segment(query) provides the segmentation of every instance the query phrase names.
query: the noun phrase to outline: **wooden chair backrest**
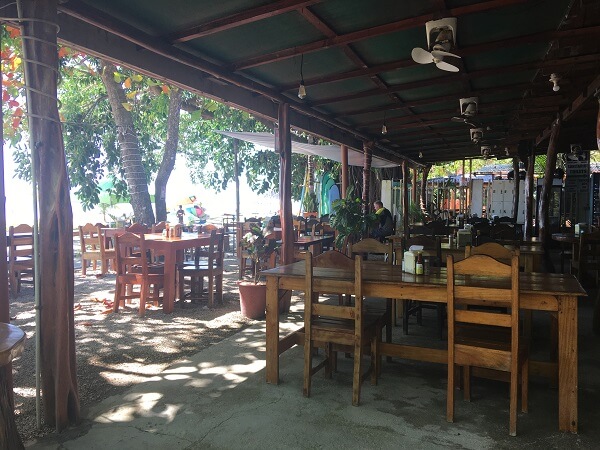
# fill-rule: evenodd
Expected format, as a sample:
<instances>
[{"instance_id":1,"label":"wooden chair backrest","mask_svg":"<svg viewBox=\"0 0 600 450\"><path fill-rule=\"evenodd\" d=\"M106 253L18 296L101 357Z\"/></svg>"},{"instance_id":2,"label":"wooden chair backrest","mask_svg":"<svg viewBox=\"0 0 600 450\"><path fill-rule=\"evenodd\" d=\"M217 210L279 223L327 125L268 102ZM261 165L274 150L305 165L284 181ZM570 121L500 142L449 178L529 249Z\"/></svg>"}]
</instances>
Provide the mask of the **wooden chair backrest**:
<instances>
[{"instance_id":1,"label":"wooden chair backrest","mask_svg":"<svg viewBox=\"0 0 600 450\"><path fill-rule=\"evenodd\" d=\"M96 224L87 223L84 225L79 227L79 235L80 239L81 251L83 253L90 251L100 251L101 247L101 239L99 229L101 228Z\"/></svg>"},{"instance_id":2,"label":"wooden chair backrest","mask_svg":"<svg viewBox=\"0 0 600 450\"><path fill-rule=\"evenodd\" d=\"M520 249L517 248L512 250L496 242L487 242L480 245L473 247L468 244L465 248L465 258L477 254L490 256L499 261L505 264L510 264L513 255L520 256Z\"/></svg>"},{"instance_id":3,"label":"wooden chair backrest","mask_svg":"<svg viewBox=\"0 0 600 450\"><path fill-rule=\"evenodd\" d=\"M209 245L204 247L197 247L194 254L195 260L195 264L198 265L201 257L206 257L208 260L208 267L219 266L223 266L224 251L223 253L224 241L224 234L222 229L214 229L210 231L211 235Z\"/></svg>"},{"instance_id":4,"label":"wooden chair backrest","mask_svg":"<svg viewBox=\"0 0 600 450\"><path fill-rule=\"evenodd\" d=\"M220 230L218 229L220 228L213 224L205 224L207 225L203 225L202 230L204 232L210 232Z\"/></svg>"},{"instance_id":5,"label":"wooden chair backrest","mask_svg":"<svg viewBox=\"0 0 600 450\"><path fill-rule=\"evenodd\" d=\"M10 241L8 252L9 260L12 264L18 259L21 263L25 260L32 261L33 257L33 227L27 224L22 224L9 227L9 243Z\"/></svg>"},{"instance_id":6,"label":"wooden chair backrest","mask_svg":"<svg viewBox=\"0 0 600 450\"><path fill-rule=\"evenodd\" d=\"M489 327L492 334L494 327L511 328L511 348L510 355L495 353L491 351L485 355L476 352L471 357L470 365L508 371L517 370L517 362L519 339L519 257L513 254L510 265L504 264L487 255L473 255L461 261L455 263L452 255L448 255L447 262L448 342L449 357L464 357L466 350L462 347L455 356L455 333L457 324L475 324L478 328ZM468 309L469 305L480 306L485 305L509 307L508 312L504 312L503 308L486 310ZM462 276L466 278L456 278Z\"/></svg>"},{"instance_id":7,"label":"wooden chair backrest","mask_svg":"<svg viewBox=\"0 0 600 450\"><path fill-rule=\"evenodd\" d=\"M355 295L355 304L351 306L322 303L318 303L318 296L314 286L313 258L311 252L306 252L305 257L306 270L305 283L305 330L310 330L313 319L317 317L321 318L325 317L341 319L350 319L355 321L355 332L362 329L363 307L362 270L361 259L357 256L354 261L354 280L346 282L346 293ZM318 289L318 293L340 293L341 283L336 285L335 292L328 292L326 286Z\"/></svg>"},{"instance_id":8,"label":"wooden chair backrest","mask_svg":"<svg viewBox=\"0 0 600 450\"><path fill-rule=\"evenodd\" d=\"M116 270L117 276L131 273L134 265L137 273L141 267L141 272L143 276L148 275L148 262L146 254L146 248L144 234L135 234L127 231L122 234L115 235Z\"/></svg>"},{"instance_id":9,"label":"wooden chair backrest","mask_svg":"<svg viewBox=\"0 0 600 450\"><path fill-rule=\"evenodd\" d=\"M579 270L583 272L588 271L598 271L600 268L600 231L597 231L589 233L584 233L580 234L578 253L577 258L580 268Z\"/></svg>"},{"instance_id":10,"label":"wooden chair backrest","mask_svg":"<svg viewBox=\"0 0 600 450\"><path fill-rule=\"evenodd\" d=\"M385 264L393 264L393 242L383 243L373 238L366 238L354 244L351 244L350 251L351 256L359 255L363 257L372 254L383 254L385 258Z\"/></svg>"},{"instance_id":11,"label":"wooden chair backrest","mask_svg":"<svg viewBox=\"0 0 600 450\"><path fill-rule=\"evenodd\" d=\"M152 229L151 232L154 233L160 233L164 230L166 229L166 222L164 221L162 221L152 225Z\"/></svg>"},{"instance_id":12,"label":"wooden chair backrest","mask_svg":"<svg viewBox=\"0 0 600 450\"><path fill-rule=\"evenodd\" d=\"M126 231L136 234L145 234L149 232L148 227L143 224L137 222L130 225L132 226L126 227Z\"/></svg>"},{"instance_id":13,"label":"wooden chair backrest","mask_svg":"<svg viewBox=\"0 0 600 450\"><path fill-rule=\"evenodd\" d=\"M296 236L298 237L306 232L306 223L304 220L298 219L293 219L293 227L295 231Z\"/></svg>"},{"instance_id":14,"label":"wooden chair backrest","mask_svg":"<svg viewBox=\"0 0 600 450\"><path fill-rule=\"evenodd\" d=\"M313 267L317 267L338 268L346 270L353 270L355 264L354 260L341 252L336 250L330 250L313 257Z\"/></svg>"}]
</instances>

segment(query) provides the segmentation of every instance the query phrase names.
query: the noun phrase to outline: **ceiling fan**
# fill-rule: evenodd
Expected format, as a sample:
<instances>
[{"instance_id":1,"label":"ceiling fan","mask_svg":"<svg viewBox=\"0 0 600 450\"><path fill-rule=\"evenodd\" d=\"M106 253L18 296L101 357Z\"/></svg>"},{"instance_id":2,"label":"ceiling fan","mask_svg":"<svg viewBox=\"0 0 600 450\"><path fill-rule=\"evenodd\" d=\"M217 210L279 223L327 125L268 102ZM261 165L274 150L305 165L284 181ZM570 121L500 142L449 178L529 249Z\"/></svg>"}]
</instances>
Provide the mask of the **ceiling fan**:
<instances>
[{"instance_id":1,"label":"ceiling fan","mask_svg":"<svg viewBox=\"0 0 600 450\"><path fill-rule=\"evenodd\" d=\"M481 126L474 122L473 117L477 114L478 110L478 97L471 97L467 98L460 98L460 116L451 117L451 121L456 122L460 122L464 123L468 125L472 128L477 128Z\"/></svg>"},{"instance_id":2,"label":"ceiling fan","mask_svg":"<svg viewBox=\"0 0 600 450\"><path fill-rule=\"evenodd\" d=\"M457 18L445 18L434 21L426 22L427 46L428 50L418 47L414 48L411 53L413 60L420 64L424 64L435 63L439 69L451 72L458 72L459 68L444 61L444 57L454 57L459 58L461 57L448 51L455 46Z\"/></svg>"}]
</instances>

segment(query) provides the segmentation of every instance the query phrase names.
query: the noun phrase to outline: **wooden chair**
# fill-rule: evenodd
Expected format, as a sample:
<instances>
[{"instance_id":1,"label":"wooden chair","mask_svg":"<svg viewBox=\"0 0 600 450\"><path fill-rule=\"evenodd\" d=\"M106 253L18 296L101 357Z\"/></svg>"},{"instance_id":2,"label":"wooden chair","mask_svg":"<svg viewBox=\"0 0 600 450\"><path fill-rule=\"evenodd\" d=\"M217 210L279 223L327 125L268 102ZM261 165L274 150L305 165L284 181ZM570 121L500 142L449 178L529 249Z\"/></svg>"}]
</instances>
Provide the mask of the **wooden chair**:
<instances>
[{"instance_id":1,"label":"wooden chair","mask_svg":"<svg viewBox=\"0 0 600 450\"><path fill-rule=\"evenodd\" d=\"M33 283L34 279L34 262L33 257L34 253L33 244L33 227L27 224L20 224L19 226L9 226L8 249L8 257L9 281L11 294L15 296L20 292L22 281L27 280Z\"/></svg>"},{"instance_id":2,"label":"wooden chair","mask_svg":"<svg viewBox=\"0 0 600 450\"><path fill-rule=\"evenodd\" d=\"M162 233L166 228L166 222L164 221L162 221L152 225L151 229L151 233Z\"/></svg>"},{"instance_id":3,"label":"wooden chair","mask_svg":"<svg viewBox=\"0 0 600 450\"><path fill-rule=\"evenodd\" d=\"M528 346L519 341L519 258L515 254L511 260L511 265L504 264L487 255L474 255L454 264L453 256L449 255L447 261L448 346L447 422L454 422L455 366L462 366L464 395L466 400L470 400L470 366L510 373L510 406L509 433L516 436L518 382L521 375L522 412L527 412L528 390ZM481 278L480 286L465 286L457 280L457 276L467 276L471 279ZM503 306L508 307L508 312L471 309L482 305Z\"/></svg>"},{"instance_id":4,"label":"wooden chair","mask_svg":"<svg viewBox=\"0 0 600 450\"><path fill-rule=\"evenodd\" d=\"M147 301L152 301L157 307L160 299L160 291L164 284L164 266L159 264L150 264L146 256L146 247L144 234L137 235L129 231L115 237L116 265L117 272L113 312L118 312L120 304L135 298L139 298L139 315L144 316ZM133 286L139 286L139 290L135 290Z\"/></svg>"},{"instance_id":5,"label":"wooden chair","mask_svg":"<svg viewBox=\"0 0 600 450\"><path fill-rule=\"evenodd\" d=\"M505 264L510 264L514 255L520 256L520 249L518 248L512 250L496 242L489 242L473 247L468 244L465 248L465 258L477 254L490 256L499 261Z\"/></svg>"},{"instance_id":6,"label":"wooden chair","mask_svg":"<svg viewBox=\"0 0 600 450\"><path fill-rule=\"evenodd\" d=\"M351 257L359 256L364 259L375 256L383 257L381 260L369 260L371 264L393 265L394 257L393 242L389 241L385 243L373 238L366 238L354 244L350 244L350 253ZM380 306L370 303L368 305L370 313L384 316L386 331L386 342L391 342L392 336L392 327L393 319L396 315L396 302L385 301L385 306Z\"/></svg>"},{"instance_id":7,"label":"wooden chair","mask_svg":"<svg viewBox=\"0 0 600 450\"><path fill-rule=\"evenodd\" d=\"M431 309L437 311L437 327L440 340L443 338L443 331L445 319L445 305L441 303L416 301L408 299L403 301L403 334L408 336L409 328L409 320L410 316L415 315L418 325L422 325L422 315L423 309ZM409 250L411 246L416 245L422 246L424 252L428 253L431 260L430 264L438 268L441 264L441 242L439 238L426 236L416 236L403 240L401 246L403 255L405 251Z\"/></svg>"},{"instance_id":8,"label":"wooden chair","mask_svg":"<svg viewBox=\"0 0 600 450\"><path fill-rule=\"evenodd\" d=\"M345 282L343 287L347 293L353 293L355 297L354 306L344 306L319 303L313 284L313 261L311 252L307 252L305 257L306 267L306 272L304 326L305 331L304 354L304 374L303 393L306 398L310 396L312 375L324 367L326 375L330 377L334 366L338 348L352 351L354 355L352 402L353 406L359 406L361 384L370 371L372 384L377 384L378 362L378 343L381 339L377 332L377 318L366 313L363 302L361 258L357 257L354 262L354 280ZM320 344L325 344L325 360L313 367L313 348ZM365 347L369 347L371 355L371 365L367 372L363 374L362 361ZM339 284L329 292L323 293L339 293ZM321 292L328 289L319 288Z\"/></svg>"},{"instance_id":9,"label":"wooden chair","mask_svg":"<svg viewBox=\"0 0 600 450\"><path fill-rule=\"evenodd\" d=\"M101 271L102 275L106 274L108 270L110 262L114 265L116 256L114 248L110 248L102 233L103 224L94 224L88 223L83 226L79 226L79 231L81 250L82 267L81 271L82 275L86 276L87 269L87 265L86 261L91 261L93 270L97 270L97 261L101 262Z\"/></svg>"},{"instance_id":10,"label":"wooden chair","mask_svg":"<svg viewBox=\"0 0 600 450\"><path fill-rule=\"evenodd\" d=\"M354 260L341 252L336 250L330 250L313 257L313 267L328 268L337 268L350 271L354 269ZM344 305L344 297L342 294L338 294L338 301L339 305ZM347 304L350 304L348 300Z\"/></svg>"},{"instance_id":11,"label":"wooden chair","mask_svg":"<svg viewBox=\"0 0 600 450\"><path fill-rule=\"evenodd\" d=\"M136 222L134 223L128 227L126 227L126 231L136 234L145 234L149 233L149 230L147 226L143 224Z\"/></svg>"},{"instance_id":12,"label":"wooden chair","mask_svg":"<svg viewBox=\"0 0 600 450\"><path fill-rule=\"evenodd\" d=\"M597 231L589 233L580 233L579 244L576 257L574 257L571 263L571 273L577 276L581 284L586 284L590 279L589 274L593 272L595 286L598 286L598 282L600 269L600 231Z\"/></svg>"},{"instance_id":13,"label":"wooden chair","mask_svg":"<svg viewBox=\"0 0 600 450\"><path fill-rule=\"evenodd\" d=\"M190 298L193 302L199 300L203 295L204 276L208 282L207 290L208 304L211 309L214 305L215 291L218 295L219 303L222 303L223 289L224 232L224 231L222 229L211 231L210 243L208 247L197 248L195 252L194 264L185 263L178 266L179 282L179 297L183 304L186 298ZM190 289L190 292L185 292L186 287Z\"/></svg>"}]
</instances>

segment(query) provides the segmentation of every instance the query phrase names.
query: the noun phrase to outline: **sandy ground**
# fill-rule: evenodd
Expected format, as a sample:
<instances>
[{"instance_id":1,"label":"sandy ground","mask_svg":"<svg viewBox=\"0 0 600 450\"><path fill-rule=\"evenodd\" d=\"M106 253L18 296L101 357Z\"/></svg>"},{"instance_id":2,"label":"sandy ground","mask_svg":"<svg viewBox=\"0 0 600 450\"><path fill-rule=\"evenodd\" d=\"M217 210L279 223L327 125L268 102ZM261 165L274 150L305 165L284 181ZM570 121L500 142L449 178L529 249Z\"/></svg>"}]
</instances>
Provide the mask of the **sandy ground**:
<instances>
[{"instance_id":1,"label":"sandy ground","mask_svg":"<svg viewBox=\"0 0 600 450\"><path fill-rule=\"evenodd\" d=\"M116 314L111 309L115 283L115 275L110 273L103 277L89 269L86 277L81 276L77 257L75 275L75 325L77 364L77 375L82 415L92 405L156 374L172 363L193 354L239 331L253 322L243 317L239 311L239 298L237 290L237 260L229 254L226 265L223 303L210 310L206 303L186 304L185 308L177 307L173 314L165 315L160 308L151 307L143 318L139 318L135 304ZM54 429L45 425L42 418L42 427L39 431L36 426L35 391L35 321L33 288L29 285L24 285L19 295L10 301L11 323L22 328L27 333L27 342L23 355L13 363L17 427L24 442L51 433Z\"/></svg>"}]
</instances>

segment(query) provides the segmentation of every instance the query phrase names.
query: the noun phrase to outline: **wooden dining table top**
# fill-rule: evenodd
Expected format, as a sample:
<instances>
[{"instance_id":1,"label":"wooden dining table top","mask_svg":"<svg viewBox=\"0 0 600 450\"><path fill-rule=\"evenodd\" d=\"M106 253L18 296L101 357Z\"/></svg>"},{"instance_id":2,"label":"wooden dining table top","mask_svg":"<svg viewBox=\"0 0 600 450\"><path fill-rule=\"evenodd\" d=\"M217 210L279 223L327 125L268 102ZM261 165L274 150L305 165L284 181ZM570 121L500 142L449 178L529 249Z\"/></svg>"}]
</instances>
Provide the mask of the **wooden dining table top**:
<instances>
[{"instance_id":1,"label":"wooden dining table top","mask_svg":"<svg viewBox=\"0 0 600 450\"><path fill-rule=\"evenodd\" d=\"M569 243L571 244L579 242L579 240L580 236L575 234L576 233L566 233L562 232L564 233L553 233L551 236L552 239L558 242Z\"/></svg>"},{"instance_id":2,"label":"wooden dining table top","mask_svg":"<svg viewBox=\"0 0 600 450\"><path fill-rule=\"evenodd\" d=\"M25 342L25 334L19 327L9 324L0 322L0 366L3 366L9 363L16 357L20 355L23 350Z\"/></svg>"},{"instance_id":3,"label":"wooden dining table top","mask_svg":"<svg viewBox=\"0 0 600 450\"><path fill-rule=\"evenodd\" d=\"M446 286L447 273L445 268L432 268L429 275L419 275L402 272L401 267L396 265L383 265L365 261L363 265L363 282L368 283L377 283L382 285L417 284L423 287L435 287ZM551 295L564 295L587 296L586 292L575 277L569 274L563 274L527 272L521 272L519 275L520 291L526 293L541 293ZM277 267L263 271L262 275L271 276L301 278L305 278L305 262L301 261L291 264ZM476 277L468 276L457 276L457 285L506 288L509 281L493 277ZM325 280L352 280L354 276L353 271L347 271L337 268L320 268L314 267L314 278Z\"/></svg>"},{"instance_id":4,"label":"wooden dining table top","mask_svg":"<svg viewBox=\"0 0 600 450\"><path fill-rule=\"evenodd\" d=\"M333 239L335 237L332 235L318 235L314 236L300 236L295 240L294 245L300 246L305 245L310 245L314 244L328 241Z\"/></svg>"}]
</instances>

